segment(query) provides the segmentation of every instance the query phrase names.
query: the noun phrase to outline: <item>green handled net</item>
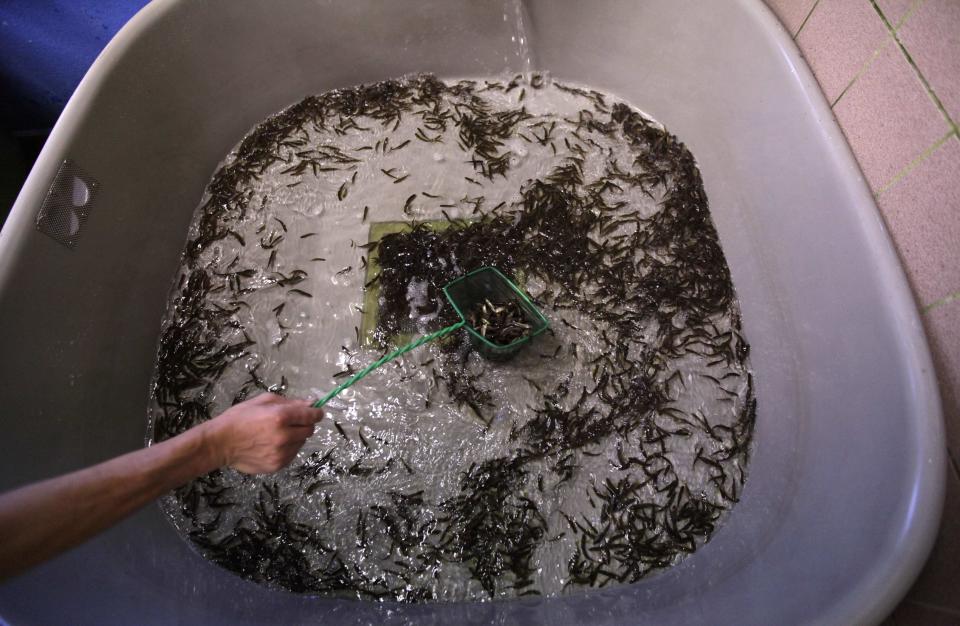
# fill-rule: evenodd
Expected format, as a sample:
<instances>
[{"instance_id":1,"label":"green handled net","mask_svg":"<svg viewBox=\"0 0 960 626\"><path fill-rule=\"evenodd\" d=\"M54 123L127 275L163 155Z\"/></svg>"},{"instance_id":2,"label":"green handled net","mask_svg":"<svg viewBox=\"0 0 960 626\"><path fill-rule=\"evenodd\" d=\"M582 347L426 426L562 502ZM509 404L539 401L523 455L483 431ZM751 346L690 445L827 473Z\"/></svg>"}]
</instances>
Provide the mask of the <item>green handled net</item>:
<instances>
[{"instance_id":1,"label":"green handled net","mask_svg":"<svg viewBox=\"0 0 960 626\"><path fill-rule=\"evenodd\" d=\"M426 343L443 337L463 328L467 330L476 349L485 357L492 360L507 360L515 355L535 337L541 334L549 327L549 323L524 292L498 270L492 267L483 267L454 280L443 288L444 294L460 318L458 322L435 332L423 336L373 362L317 400L312 406L316 408L324 406L328 401L384 364Z\"/></svg>"}]
</instances>

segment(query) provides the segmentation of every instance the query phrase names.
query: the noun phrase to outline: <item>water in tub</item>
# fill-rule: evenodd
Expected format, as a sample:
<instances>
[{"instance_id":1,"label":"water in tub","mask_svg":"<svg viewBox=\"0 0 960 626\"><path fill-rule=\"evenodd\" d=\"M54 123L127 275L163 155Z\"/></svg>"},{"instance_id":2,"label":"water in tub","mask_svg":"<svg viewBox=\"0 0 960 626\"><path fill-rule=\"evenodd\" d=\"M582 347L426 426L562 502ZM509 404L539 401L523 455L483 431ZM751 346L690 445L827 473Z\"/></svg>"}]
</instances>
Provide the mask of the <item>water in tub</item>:
<instances>
[{"instance_id":1,"label":"water in tub","mask_svg":"<svg viewBox=\"0 0 960 626\"><path fill-rule=\"evenodd\" d=\"M706 542L738 499L744 484L755 412L747 343L741 333L737 302L693 157L664 127L612 96L532 74L461 82L421 76L313 96L256 126L220 164L196 212L163 325L150 412L150 438L160 441L264 390L299 397L322 394L402 341L456 320L439 287L469 270L492 264L517 281L545 313L552 329L509 362L486 361L461 334L421 348L380 369L327 404L325 418L288 469L271 476L247 476L225 468L179 489L162 502L173 523L203 555L244 577L297 592L417 601L503 598L628 583L678 562Z\"/></svg>"}]
</instances>

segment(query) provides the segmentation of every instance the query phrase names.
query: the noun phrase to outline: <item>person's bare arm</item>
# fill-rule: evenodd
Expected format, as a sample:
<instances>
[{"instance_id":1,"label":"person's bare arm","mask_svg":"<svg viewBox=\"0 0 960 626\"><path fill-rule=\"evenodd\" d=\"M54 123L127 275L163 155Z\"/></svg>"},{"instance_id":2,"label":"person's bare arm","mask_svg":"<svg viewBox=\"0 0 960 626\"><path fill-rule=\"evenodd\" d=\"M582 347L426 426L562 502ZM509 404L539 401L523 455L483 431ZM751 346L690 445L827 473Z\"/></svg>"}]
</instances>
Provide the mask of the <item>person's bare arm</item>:
<instances>
[{"instance_id":1,"label":"person's bare arm","mask_svg":"<svg viewBox=\"0 0 960 626\"><path fill-rule=\"evenodd\" d=\"M322 416L321 410L311 408L306 401L290 400L270 394L264 394L233 407L217 417L170 439L76 472L23 487L0 496L0 581L78 544L117 522L162 494L214 469L227 465L246 473L268 473L281 469L293 459Z\"/></svg>"}]
</instances>

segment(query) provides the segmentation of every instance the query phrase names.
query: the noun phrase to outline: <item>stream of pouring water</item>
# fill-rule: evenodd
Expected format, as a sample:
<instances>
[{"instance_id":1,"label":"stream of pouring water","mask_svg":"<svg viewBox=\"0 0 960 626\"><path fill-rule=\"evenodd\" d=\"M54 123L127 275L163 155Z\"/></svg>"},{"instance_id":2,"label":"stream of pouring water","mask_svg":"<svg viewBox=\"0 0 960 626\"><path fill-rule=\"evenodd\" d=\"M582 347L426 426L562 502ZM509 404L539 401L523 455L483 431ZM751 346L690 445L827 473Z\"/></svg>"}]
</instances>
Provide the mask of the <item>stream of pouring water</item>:
<instances>
[{"instance_id":1,"label":"stream of pouring water","mask_svg":"<svg viewBox=\"0 0 960 626\"><path fill-rule=\"evenodd\" d=\"M503 19L509 25L511 32L511 41L514 46L514 61L519 63L518 70L526 76L535 70L535 61L530 40L529 17L523 0L505 0Z\"/></svg>"}]
</instances>

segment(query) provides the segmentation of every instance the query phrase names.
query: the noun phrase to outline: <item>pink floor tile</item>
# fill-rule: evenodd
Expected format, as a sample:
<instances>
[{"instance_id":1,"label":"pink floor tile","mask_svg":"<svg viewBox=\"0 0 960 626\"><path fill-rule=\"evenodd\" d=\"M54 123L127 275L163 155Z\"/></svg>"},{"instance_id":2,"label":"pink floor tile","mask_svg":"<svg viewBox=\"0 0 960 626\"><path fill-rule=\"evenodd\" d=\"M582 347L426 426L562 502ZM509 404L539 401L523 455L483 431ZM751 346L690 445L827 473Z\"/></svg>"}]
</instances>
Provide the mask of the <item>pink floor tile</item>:
<instances>
[{"instance_id":1,"label":"pink floor tile","mask_svg":"<svg viewBox=\"0 0 960 626\"><path fill-rule=\"evenodd\" d=\"M804 20L807 16L816 0L766 0L766 4L772 9L786 29L793 37L796 34Z\"/></svg>"},{"instance_id":2,"label":"pink floor tile","mask_svg":"<svg viewBox=\"0 0 960 626\"><path fill-rule=\"evenodd\" d=\"M908 20L898 32L902 42L917 66L954 120L960 122L960 0L926 0Z\"/></svg>"},{"instance_id":3,"label":"pink floor tile","mask_svg":"<svg viewBox=\"0 0 960 626\"><path fill-rule=\"evenodd\" d=\"M841 93L875 52L879 48L890 40L887 29L868 0L821 0L797 37L797 42L829 101L833 102Z\"/></svg>"},{"instance_id":4,"label":"pink floor tile","mask_svg":"<svg viewBox=\"0 0 960 626\"><path fill-rule=\"evenodd\" d=\"M926 607L909 602L903 602L896 610L893 616L895 626L957 626L960 622L960 614L949 613Z\"/></svg>"},{"instance_id":5,"label":"pink floor tile","mask_svg":"<svg viewBox=\"0 0 960 626\"><path fill-rule=\"evenodd\" d=\"M952 293L960 292L960 140L950 138L915 168L876 198L892 236L920 305L928 305ZM850 138L856 150L857 140Z\"/></svg>"},{"instance_id":6,"label":"pink floor tile","mask_svg":"<svg viewBox=\"0 0 960 626\"><path fill-rule=\"evenodd\" d=\"M916 2L923 2L923 0L877 0L877 4L891 25L895 28L907 13L912 5Z\"/></svg>"},{"instance_id":7,"label":"pink floor tile","mask_svg":"<svg viewBox=\"0 0 960 626\"><path fill-rule=\"evenodd\" d=\"M949 131L950 127L929 97L913 70L897 46L889 44L835 105L834 111L843 130L871 187L875 192L881 190L899 172Z\"/></svg>"},{"instance_id":8,"label":"pink floor tile","mask_svg":"<svg viewBox=\"0 0 960 626\"><path fill-rule=\"evenodd\" d=\"M938 377L948 445L955 461L960 462L960 301L954 301L934 308L924 315L926 331ZM953 520L960 527L960 514ZM958 591L960 591L960 578L958 578Z\"/></svg>"},{"instance_id":9,"label":"pink floor tile","mask_svg":"<svg viewBox=\"0 0 960 626\"><path fill-rule=\"evenodd\" d=\"M906 603L915 602L930 608L950 611L960 615L960 594L958 594L958 581L960 581L960 526L957 522L960 517L960 480L953 467L948 467L947 490L940 531L930 557L916 582L907 594ZM894 621L901 626L901 616L899 612L903 607L899 607L894 613ZM917 622L905 622L903 626L912 626ZM910 616L909 607L904 616Z\"/></svg>"}]
</instances>

